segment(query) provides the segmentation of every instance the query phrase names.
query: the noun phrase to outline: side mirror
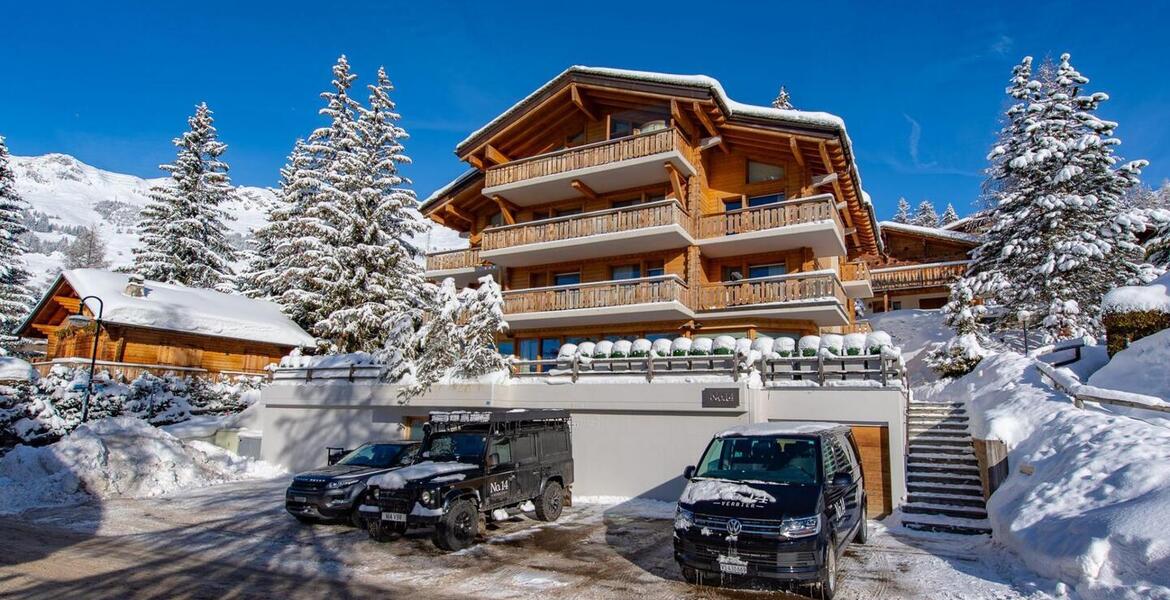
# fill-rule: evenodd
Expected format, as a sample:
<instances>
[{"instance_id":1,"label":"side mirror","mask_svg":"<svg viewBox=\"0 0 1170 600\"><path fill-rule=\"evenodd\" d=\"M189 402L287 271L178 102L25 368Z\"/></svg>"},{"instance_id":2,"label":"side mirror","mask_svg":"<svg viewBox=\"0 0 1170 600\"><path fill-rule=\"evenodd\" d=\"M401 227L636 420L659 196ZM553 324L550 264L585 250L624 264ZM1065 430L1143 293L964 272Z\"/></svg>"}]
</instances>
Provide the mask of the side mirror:
<instances>
[{"instance_id":1,"label":"side mirror","mask_svg":"<svg viewBox=\"0 0 1170 600\"><path fill-rule=\"evenodd\" d=\"M489 469L498 466L500 462L500 458L498 453L491 453L487 458L486 464Z\"/></svg>"},{"instance_id":2,"label":"side mirror","mask_svg":"<svg viewBox=\"0 0 1170 600\"><path fill-rule=\"evenodd\" d=\"M831 485L835 487L847 487L853 484L854 482L852 475L845 471L839 471L832 477Z\"/></svg>"},{"instance_id":3,"label":"side mirror","mask_svg":"<svg viewBox=\"0 0 1170 600\"><path fill-rule=\"evenodd\" d=\"M688 481L692 479L694 475L695 471L695 466L685 466L683 473L683 478Z\"/></svg>"}]
</instances>

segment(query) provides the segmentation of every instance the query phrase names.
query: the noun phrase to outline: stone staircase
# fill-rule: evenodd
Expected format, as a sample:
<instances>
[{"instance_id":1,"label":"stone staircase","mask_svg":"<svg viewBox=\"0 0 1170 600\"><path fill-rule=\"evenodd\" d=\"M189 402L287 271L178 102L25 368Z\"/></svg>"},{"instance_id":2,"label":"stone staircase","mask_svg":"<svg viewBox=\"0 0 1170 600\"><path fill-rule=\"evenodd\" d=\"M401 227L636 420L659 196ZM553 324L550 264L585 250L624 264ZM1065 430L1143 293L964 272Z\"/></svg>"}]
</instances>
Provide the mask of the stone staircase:
<instances>
[{"instance_id":1,"label":"stone staircase","mask_svg":"<svg viewBox=\"0 0 1170 600\"><path fill-rule=\"evenodd\" d=\"M902 508L902 524L909 529L971 535L990 534L981 481L970 435L967 411L962 403L911 402L908 409L908 434L907 481L909 496Z\"/></svg>"}]
</instances>

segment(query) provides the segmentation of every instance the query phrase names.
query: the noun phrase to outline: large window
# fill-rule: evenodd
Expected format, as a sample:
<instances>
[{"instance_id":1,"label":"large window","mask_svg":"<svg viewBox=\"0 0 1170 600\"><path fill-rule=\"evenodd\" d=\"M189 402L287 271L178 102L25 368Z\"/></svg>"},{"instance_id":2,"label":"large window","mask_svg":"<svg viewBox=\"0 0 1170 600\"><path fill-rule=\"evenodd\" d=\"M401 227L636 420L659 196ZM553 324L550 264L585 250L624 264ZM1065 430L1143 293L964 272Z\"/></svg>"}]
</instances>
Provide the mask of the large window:
<instances>
[{"instance_id":1,"label":"large window","mask_svg":"<svg viewBox=\"0 0 1170 600\"><path fill-rule=\"evenodd\" d=\"M731 282L743 280L744 278L743 270L741 266L723 266L721 272L721 280L725 282Z\"/></svg>"},{"instance_id":2,"label":"large window","mask_svg":"<svg viewBox=\"0 0 1170 600\"><path fill-rule=\"evenodd\" d=\"M639 264L632 264L630 265L621 265L611 267L611 280L620 280L637 279L641 277L641 269Z\"/></svg>"},{"instance_id":3,"label":"large window","mask_svg":"<svg viewBox=\"0 0 1170 600\"><path fill-rule=\"evenodd\" d=\"M778 276L787 274L786 264L780 263L771 264L749 265L748 270L748 278L758 278Z\"/></svg>"},{"instance_id":4,"label":"large window","mask_svg":"<svg viewBox=\"0 0 1170 600\"><path fill-rule=\"evenodd\" d=\"M495 212L488 220L488 227L496 227L504 225L504 218L502 212Z\"/></svg>"},{"instance_id":5,"label":"large window","mask_svg":"<svg viewBox=\"0 0 1170 600\"><path fill-rule=\"evenodd\" d=\"M614 139L629 136L633 134L634 126L632 122L625 120L618 120L611 120L610 127L610 132L609 139Z\"/></svg>"},{"instance_id":6,"label":"large window","mask_svg":"<svg viewBox=\"0 0 1170 600\"><path fill-rule=\"evenodd\" d=\"M748 207L756 207L779 203L785 201L785 195L782 193L772 194L752 197L748 199Z\"/></svg>"},{"instance_id":7,"label":"large window","mask_svg":"<svg viewBox=\"0 0 1170 600\"><path fill-rule=\"evenodd\" d=\"M514 340L509 339L507 340L502 340L497 343L497 349L500 354L506 357L515 355L515 344Z\"/></svg>"},{"instance_id":8,"label":"large window","mask_svg":"<svg viewBox=\"0 0 1170 600\"><path fill-rule=\"evenodd\" d=\"M614 201L610 205L615 209L624 208L637 205L643 203L643 199L641 197L637 198L628 199L624 200Z\"/></svg>"},{"instance_id":9,"label":"large window","mask_svg":"<svg viewBox=\"0 0 1170 600\"><path fill-rule=\"evenodd\" d=\"M553 360L557 358L561 344L558 338L542 338L541 343L541 358L544 360Z\"/></svg>"},{"instance_id":10,"label":"large window","mask_svg":"<svg viewBox=\"0 0 1170 600\"><path fill-rule=\"evenodd\" d=\"M749 160L747 164L747 183L754 183L783 180L785 172L783 166Z\"/></svg>"},{"instance_id":11,"label":"large window","mask_svg":"<svg viewBox=\"0 0 1170 600\"><path fill-rule=\"evenodd\" d=\"M567 208L555 209L555 217L563 217L577 215L582 213L582 207L573 207Z\"/></svg>"},{"instance_id":12,"label":"large window","mask_svg":"<svg viewBox=\"0 0 1170 600\"><path fill-rule=\"evenodd\" d=\"M572 285L580 284L580 271L576 272L572 272L558 273L553 275L553 285L557 286Z\"/></svg>"},{"instance_id":13,"label":"large window","mask_svg":"<svg viewBox=\"0 0 1170 600\"><path fill-rule=\"evenodd\" d=\"M664 261L660 259L656 260L650 260L646 261L646 270L645 277L656 277L665 275Z\"/></svg>"}]
</instances>

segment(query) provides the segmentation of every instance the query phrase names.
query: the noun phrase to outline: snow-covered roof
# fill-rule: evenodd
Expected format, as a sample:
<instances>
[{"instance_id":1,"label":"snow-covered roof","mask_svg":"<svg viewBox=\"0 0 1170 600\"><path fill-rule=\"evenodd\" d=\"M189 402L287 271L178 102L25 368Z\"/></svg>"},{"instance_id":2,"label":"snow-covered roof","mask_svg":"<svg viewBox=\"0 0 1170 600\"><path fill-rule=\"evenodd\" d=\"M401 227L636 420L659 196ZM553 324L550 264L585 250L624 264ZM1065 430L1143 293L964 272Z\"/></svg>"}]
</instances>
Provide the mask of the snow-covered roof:
<instances>
[{"instance_id":1,"label":"snow-covered roof","mask_svg":"<svg viewBox=\"0 0 1170 600\"><path fill-rule=\"evenodd\" d=\"M478 175L483 175L480 171L474 168L469 168L453 180L432 192L419 206L420 210L424 209L431 203L447 195L450 190L458 187Z\"/></svg>"},{"instance_id":2,"label":"snow-covered roof","mask_svg":"<svg viewBox=\"0 0 1170 600\"><path fill-rule=\"evenodd\" d=\"M1125 286L1116 288L1105 294L1102 304L1103 311L1112 313L1149 311L1170 313L1170 272L1156 279L1148 285L1140 286Z\"/></svg>"},{"instance_id":3,"label":"snow-covered roof","mask_svg":"<svg viewBox=\"0 0 1170 600\"><path fill-rule=\"evenodd\" d=\"M813 434L841 427L841 423L821 422L765 422L733 427L719 433L716 437L753 436L764 436L802 434Z\"/></svg>"},{"instance_id":4,"label":"snow-covered roof","mask_svg":"<svg viewBox=\"0 0 1170 600\"><path fill-rule=\"evenodd\" d=\"M101 308L103 321L117 324L289 346L314 346L315 339L282 313L278 305L271 302L199 288L192 288L146 280L144 297L132 296L125 293L131 274L95 269L64 270L40 304L46 303L62 278L67 281L79 297L94 296L100 298L104 305L93 299L86 300L86 305L96 316ZM41 310L39 305L32 315L36 315Z\"/></svg>"},{"instance_id":5,"label":"snow-covered roof","mask_svg":"<svg viewBox=\"0 0 1170 600\"><path fill-rule=\"evenodd\" d=\"M888 229L901 232L933 237L946 240L964 243L979 244L982 240L981 236L964 232L934 227L928 227L890 221L881 221L879 226L883 229Z\"/></svg>"}]
</instances>

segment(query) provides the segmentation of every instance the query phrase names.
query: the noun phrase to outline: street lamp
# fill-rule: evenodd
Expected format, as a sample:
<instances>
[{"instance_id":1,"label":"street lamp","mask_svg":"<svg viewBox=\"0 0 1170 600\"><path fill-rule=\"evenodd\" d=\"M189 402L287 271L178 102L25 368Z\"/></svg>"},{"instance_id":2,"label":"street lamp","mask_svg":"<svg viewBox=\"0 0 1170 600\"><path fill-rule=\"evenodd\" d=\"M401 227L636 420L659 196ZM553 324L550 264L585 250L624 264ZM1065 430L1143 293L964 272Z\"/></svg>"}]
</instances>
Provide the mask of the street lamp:
<instances>
[{"instance_id":1,"label":"street lamp","mask_svg":"<svg viewBox=\"0 0 1170 600\"><path fill-rule=\"evenodd\" d=\"M96 363L96 355L98 348L102 323L102 317L104 309L104 303L100 297L93 295L82 297L79 303L78 313L67 317L66 322L75 327L86 327L93 321L96 325L94 335L94 340L86 392L83 400L81 421L86 422L88 418L88 412L89 402L92 392ZM83 313L85 302L91 298L98 302L99 307L96 320Z\"/></svg>"},{"instance_id":2,"label":"street lamp","mask_svg":"<svg viewBox=\"0 0 1170 600\"><path fill-rule=\"evenodd\" d=\"M1030 311L1024 310L1019 310L1017 313L1017 319L1022 324L1023 332L1023 340L1024 354L1027 355L1029 351L1028 328L1028 323L1032 315Z\"/></svg>"}]
</instances>

